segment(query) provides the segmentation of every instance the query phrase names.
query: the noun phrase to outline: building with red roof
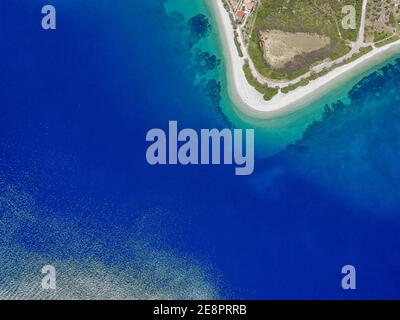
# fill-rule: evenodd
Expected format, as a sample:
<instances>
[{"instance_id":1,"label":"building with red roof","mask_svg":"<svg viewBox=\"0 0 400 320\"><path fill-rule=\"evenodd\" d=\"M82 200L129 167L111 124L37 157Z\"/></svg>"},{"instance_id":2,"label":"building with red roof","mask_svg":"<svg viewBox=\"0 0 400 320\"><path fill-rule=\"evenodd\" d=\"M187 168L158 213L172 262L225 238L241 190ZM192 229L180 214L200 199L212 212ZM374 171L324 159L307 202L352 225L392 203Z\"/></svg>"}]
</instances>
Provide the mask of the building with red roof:
<instances>
[{"instance_id":1,"label":"building with red roof","mask_svg":"<svg viewBox=\"0 0 400 320\"><path fill-rule=\"evenodd\" d=\"M245 12L240 10L238 12L237 10L235 17L236 15L236 19L238 22L242 22L245 16Z\"/></svg>"}]
</instances>

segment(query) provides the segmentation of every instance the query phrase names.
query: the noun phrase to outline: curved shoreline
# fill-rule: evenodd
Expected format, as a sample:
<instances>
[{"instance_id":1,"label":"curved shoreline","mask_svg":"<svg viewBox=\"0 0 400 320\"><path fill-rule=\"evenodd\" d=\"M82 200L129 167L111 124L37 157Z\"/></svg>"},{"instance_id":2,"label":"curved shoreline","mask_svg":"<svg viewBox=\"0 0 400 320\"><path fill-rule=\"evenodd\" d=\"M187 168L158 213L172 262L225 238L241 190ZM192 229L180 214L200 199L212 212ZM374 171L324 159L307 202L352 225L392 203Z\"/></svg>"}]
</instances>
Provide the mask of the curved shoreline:
<instances>
[{"instance_id":1,"label":"curved shoreline","mask_svg":"<svg viewBox=\"0 0 400 320\"><path fill-rule=\"evenodd\" d=\"M234 31L229 16L220 0L210 0L212 7L215 14L222 43L227 61L228 83L228 90L231 97L246 114L260 118L272 118L290 113L303 107L322 97L338 83L354 76L354 73L361 73L369 69L397 53L400 53L400 41L394 42L382 47L374 49L357 60L336 68L325 75L313 80L306 86L297 88L287 94L279 93L269 101L265 101L260 93L255 90L246 80L242 67L244 64L244 59L240 58L234 42Z\"/></svg>"}]
</instances>

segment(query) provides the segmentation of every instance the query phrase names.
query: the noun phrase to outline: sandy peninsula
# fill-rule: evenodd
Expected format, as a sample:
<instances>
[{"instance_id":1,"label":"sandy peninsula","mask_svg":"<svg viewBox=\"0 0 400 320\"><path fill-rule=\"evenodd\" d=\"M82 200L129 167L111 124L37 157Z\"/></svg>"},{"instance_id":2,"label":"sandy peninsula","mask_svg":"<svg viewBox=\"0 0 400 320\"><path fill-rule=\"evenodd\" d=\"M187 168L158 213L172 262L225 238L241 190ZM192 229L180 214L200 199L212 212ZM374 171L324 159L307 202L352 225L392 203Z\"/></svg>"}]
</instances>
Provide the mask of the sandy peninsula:
<instances>
[{"instance_id":1,"label":"sandy peninsula","mask_svg":"<svg viewBox=\"0 0 400 320\"><path fill-rule=\"evenodd\" d=\"M400 52L400 40L372 50L354 61L336 68L325 75L313 80L307 85L296 89L286 94L281 92L268 101L264 100L262 95L251 86L248 82L243 71L243 66L245 63L246 56L240 57L234 41L234 30L228 13L225 9L222 0L211 0L222 40L227 61L229 86L231 97L241 106L243 110L253 115L259 115L263 117L274 117L296 109L320 97L335 85L339 81L344 81L355 72L361 72L382 61L389 53Z\"/></svg>"}]
</instances>

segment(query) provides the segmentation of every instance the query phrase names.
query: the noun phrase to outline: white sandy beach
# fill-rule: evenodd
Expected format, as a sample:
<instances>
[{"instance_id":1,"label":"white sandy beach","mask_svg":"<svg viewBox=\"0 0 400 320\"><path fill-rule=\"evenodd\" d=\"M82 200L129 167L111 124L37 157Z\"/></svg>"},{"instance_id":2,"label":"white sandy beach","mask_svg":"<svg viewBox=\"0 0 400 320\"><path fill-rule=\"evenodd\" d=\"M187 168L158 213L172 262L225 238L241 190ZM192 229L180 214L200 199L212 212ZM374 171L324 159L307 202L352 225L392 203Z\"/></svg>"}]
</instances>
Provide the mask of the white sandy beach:
<instances>
[{"instance_id":1,"label":"white sandy beach","mask_svg":"<svg viewBox=\"0 0 400 320\"><path fill-rule=\"evenodd\" d=\"M298 108L320 97L335 85L339 81L344 81L355 72L361 72L376 64L389 53L400 52L400 41L394 42L380 48L375 48L371 51L355 61L336 68L327 74L312 81L306 86L297 88L287 94L281 93L277 94L274 98L269 101L265 101L260 93L255 90L247 81L242 68L244 64L244 58L240 57L234 42L234 31L228 14L220 0L212 0L218 23L221 35L223 39L226 57L228 60L228 65L230 92L234 99L244 107L243 110L253 114L257 114L261 116L276 116Z\"/></svg>"}]
</instances>

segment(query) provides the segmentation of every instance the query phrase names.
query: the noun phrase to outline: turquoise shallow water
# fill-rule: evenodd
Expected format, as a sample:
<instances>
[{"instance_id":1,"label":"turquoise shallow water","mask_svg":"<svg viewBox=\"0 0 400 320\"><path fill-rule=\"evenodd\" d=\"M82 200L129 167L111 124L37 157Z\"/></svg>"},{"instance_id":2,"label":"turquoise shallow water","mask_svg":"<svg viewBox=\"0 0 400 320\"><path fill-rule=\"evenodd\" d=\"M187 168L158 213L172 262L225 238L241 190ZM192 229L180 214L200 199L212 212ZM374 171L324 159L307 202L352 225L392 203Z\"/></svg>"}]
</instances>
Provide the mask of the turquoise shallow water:
<instances>
[{"instance_id":1,"label":"turquoise shallow water","mask_svg":"<svg viewBox=\"0 0 400 320\"><path fill-rule=\"evenodd\" d=\"M256 117L242 108L230 95L228 88L231 85L227 76L227 66L223 59L227 53L224 52L223 40L219 32L213 7L210 0L189 4L188 2L177 0L169 0L165 6L169 12L176 10L187 15L192 15L196 13L206 14L213 27L206 38L200 44L205 51L211 52L223 60L218 69L214 71L213 76L219 79L222 87L220 105L224 114L235 127L242 128L256 128L256 142L258 146L258 156L263 156L275 153L283 149L288 145L300 139L308 127L315 121L320 120L323 115L325 106L331 105L337 101L349 102L348 94L352 87L365 77L389 63L400 57L400 53L392 50L383 57L378 58L376 61L368 66L358 67L353 74L340 81L322 94L318 93L316 94L322 96L308 103L304 103L300 109L281 116L274 119L263 119L259 116Z\"/></svg>"},{"instance_id":2,"label":"turquoise shallow water","mask_svg":"<svg viewBox=\"0 0 400 320\"><path fill-rule=\"evenodd\" d=\"M227 92L224 59L213 19L204 2L191 0L139 0L134 7L131 0L71 1L53 0L61 14L56 34L36 30L38 5L46 1L4 0L0 4L0 33L6 48L1 51L0 96L2 112L0 118L0 275L0 297L87 298L253 298L258 299L277 298L399 298L400 261L399 178L399 60L364 78L348 83L332 94L344 95L346 104L336 103L330 112L322 113L329 96L300 112L272 124L240 117ZM167 128L169 120L177 120L180 127L200 128L255 127L257 139L255 173L248 177L236 177L231 166L149 166L145 159L147 144L144 137L150 128ZM40 290L41 266L50 263L56 267L60 277L60 291L49 293ZM340 270L347 263L357 267L358 291L342 291ZM16 11L21 18L15 28Z\"/></svg>"},{"instance_id":3,"label":"turquoise shallow water","mask_svg":"<svg viewBox=\"0 0 400 320\"><path fill-rule=\"evenodd\" d=\"M363 277L370 277L367 285L370 291L366 290L360 296L373 298L377 269L386 274L382 290L389 294L398 295L393 279L400 273L399 257L394 244L400 241L396 233L399 227L398 213L400 208L398 201L400 184L398 161L400 156L399 147L398 123L400 64L400 52L392 51L373 65L359 69L344 81L339 82L321 97L289 115L272 120L265 120L249 116L238 107L228 94L227 70L223 61L214 76L221 82L221 108L230 123L238 128L256 128L256 150L259 160L256 173L249 181L252 192L264 199L265 210L263 218L256 214L257 223L273 224L276 230L282 231L289 238L307 245L315 253L323 248L316 266L335 261L363 262ZM213 27L202 49L212 52L218 57L224 58L223 46L209 5L201 9L209 18ZM272 248L278 248L282 240L280 236L258 240L270 242ZM282 266L278 273L291 272ZM172 1L178 10L182 2ZM300 251L306 255L299 259L308 259L303 247ZM273 263L279 264L277 254ZM316 270L315 277L321 277L320 273ZM295 264L308 265L296 260ZM302 283L292 278L292 283ZM321 240L321 248L315 244ZM292 246L287 244L282 250Z\"/></svg>"}]
</instances>

